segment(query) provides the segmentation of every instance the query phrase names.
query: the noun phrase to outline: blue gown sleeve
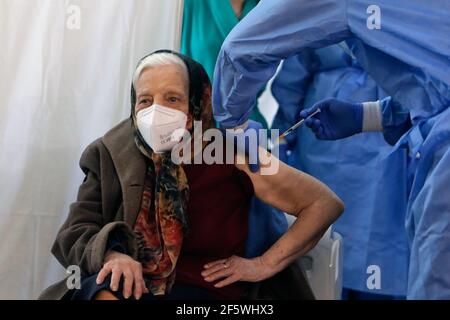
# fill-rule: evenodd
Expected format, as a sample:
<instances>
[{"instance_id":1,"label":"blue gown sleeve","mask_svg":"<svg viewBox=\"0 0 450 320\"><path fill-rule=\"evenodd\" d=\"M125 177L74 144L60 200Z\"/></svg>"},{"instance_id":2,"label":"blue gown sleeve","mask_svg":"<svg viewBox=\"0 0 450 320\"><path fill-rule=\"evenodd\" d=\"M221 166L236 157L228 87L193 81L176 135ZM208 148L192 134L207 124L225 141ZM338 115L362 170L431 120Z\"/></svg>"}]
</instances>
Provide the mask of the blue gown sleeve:
<instances>
[{"instance_id":1,"label":"blue gown sleeve","mask_svg":"<svg viewBox=\"0 0 450 320\"><path fill-rule=\"evenodd\" d=\"M390 97L387 97L380 101L382 117L383 136L387 143L394 145L404 133L405 133L412 127L409 111L404 109L399 103L395 101Z\"/></svg>"},{"instance_id":2,"label":"blue gown sleeve","mask_svg":"<svg viewBox=\"0 0 450 320\"><path fill-rule=\"evenodd\" d=\"M220 123L222 128L231 128L243 124L247 121L258 92L263 86L274 74L280 61L299 53L308 48L314 49L324 47L341 41L351 36L346 13L347 1L323 0L310 1L306 0L262 0L232 31L223 44L215 67L213 91L213 109L216 120Z\"/></svg>"},{"instance_id":3,"label":"blue gown sleeve","mask_svg":"<svg viewBox=\"0 0 450 320\"><path fill-rule=\"evenodd\" d=\"M280 71L279 71L272 84L271 91L279 106L277 113L273 121L272 128L279 129L281 134L299 120L299 113L303 106L303 104L314 70L314 62L310 50L306 50L284 61ZM292 134L286 137L287 143L292 146L295 142L297 135Z\"/></svg>"},{"instance_id":4,"label":"blue gown sleeve","mask_svg":"<svg viewBox=\"0 0 450 320\"><path fill-rule=\"evenodd\" d=\"M450 164L450 156L449 131L442 131L433 138L438 138L432 143L427 145L427 152L421 151L424 156L420 161L415 179L424 182L411 207L411 213L408 220L414 231L410 236L411 244L411 253L408 280L408 300L425 299L446 300L450 299L450 274L445 267L450 259L449 245L450 241L450 222L449 215L450 199L447 194L450 177L450 172L448 168ZM447 125L441 121L441 125Z\"/></svg>"}]
</instances>

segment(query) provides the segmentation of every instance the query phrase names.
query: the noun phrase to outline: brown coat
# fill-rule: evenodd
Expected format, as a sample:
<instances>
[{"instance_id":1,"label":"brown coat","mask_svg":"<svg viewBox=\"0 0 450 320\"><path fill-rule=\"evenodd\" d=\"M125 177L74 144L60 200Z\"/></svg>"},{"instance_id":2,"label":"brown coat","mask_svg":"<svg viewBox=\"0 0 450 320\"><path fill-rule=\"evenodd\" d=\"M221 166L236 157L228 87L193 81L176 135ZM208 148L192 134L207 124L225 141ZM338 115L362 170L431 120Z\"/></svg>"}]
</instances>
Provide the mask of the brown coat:
<instances>
[{"instance_id":1,"label":"brown coat","mask_svg":"<svg viewBox=\"0 0 450 320\"><path fill-rule=\"evenodd\" d=\"M76 265L80 267L83 275L94 274L100 271L104 262L105 249L109 235L113 233L118 237L130 256L137 259L137 247L132 228L139 213L146 169L145 159L134 143L131 121L125 120L112 129L101 138L90 144L83 153L80 160L80 166L86 176L79 189L77 200L70 207L69 216L59 231L51 251L65 269L70 265ZM263 298L302 298L311 299L313 296L301 270L296 264L292 265L273 277L253 286L250 298L254 299ZM63 299L69 292L65 279L47 288L38 299Z\"/></svg>"}]
</instances>

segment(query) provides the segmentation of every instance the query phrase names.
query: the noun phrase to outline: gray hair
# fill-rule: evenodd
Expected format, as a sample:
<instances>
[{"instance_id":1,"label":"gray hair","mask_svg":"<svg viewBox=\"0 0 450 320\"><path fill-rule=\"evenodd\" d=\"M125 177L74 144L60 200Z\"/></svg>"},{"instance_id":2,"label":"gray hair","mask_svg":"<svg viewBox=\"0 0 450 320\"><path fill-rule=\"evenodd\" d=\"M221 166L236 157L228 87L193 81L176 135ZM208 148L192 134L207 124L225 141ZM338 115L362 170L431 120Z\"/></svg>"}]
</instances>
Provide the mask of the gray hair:
<instances>
[{"instance_id":1,"label":"gray hair","mask_svg":"<svg viewBox=\"0 0 450 320\"><path fill-rule=\"evenodd\" d=\"M151 67L167 65L177 65L181 67L185 75L187 80L189 80L188 71L187 66L181 58L174 54L165 52L158 53L152 54L147 57L140 62L135 71L133 77L133 84L136 88L136 83L144 69Z\"/></svg>"}]
</instances>

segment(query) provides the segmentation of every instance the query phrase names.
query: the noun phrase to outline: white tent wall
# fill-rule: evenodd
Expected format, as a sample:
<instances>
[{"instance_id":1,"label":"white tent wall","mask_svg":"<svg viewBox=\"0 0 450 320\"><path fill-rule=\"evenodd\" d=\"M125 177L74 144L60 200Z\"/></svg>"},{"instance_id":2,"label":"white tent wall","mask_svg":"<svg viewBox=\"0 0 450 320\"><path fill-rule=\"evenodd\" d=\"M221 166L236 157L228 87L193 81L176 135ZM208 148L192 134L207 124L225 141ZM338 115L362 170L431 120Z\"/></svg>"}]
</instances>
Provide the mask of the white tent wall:
<instances>
[{"instance_id":1,"label":"white tent wall","mask_svg":"<svg viewBox=\"0 0 450 320\"><path fill-rule=\"evenodd\" d=\"M84 148L121 120L129 116L130 109L129 96L131 74L139 58L152 51L162 48L178 49L181 28L182 0L73 0L0 0L0 285L0 299L33 299L48 285L64 277L64 270L50 254L50 249L58 229L66 217L70 203L76 199L77 190L84 177L77 163Z\"/></svg>"}]
</instances>

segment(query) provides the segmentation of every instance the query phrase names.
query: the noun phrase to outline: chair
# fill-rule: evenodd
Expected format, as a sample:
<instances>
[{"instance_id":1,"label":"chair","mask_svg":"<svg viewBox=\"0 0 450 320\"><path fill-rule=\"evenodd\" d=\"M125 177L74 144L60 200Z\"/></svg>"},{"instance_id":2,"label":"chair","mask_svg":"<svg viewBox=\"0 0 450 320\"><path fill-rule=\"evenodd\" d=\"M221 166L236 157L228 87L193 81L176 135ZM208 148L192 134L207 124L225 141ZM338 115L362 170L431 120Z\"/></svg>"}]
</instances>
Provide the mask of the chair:
<instances>
[{"instance_id":1,"label":"chair","mask_svg":"<svg viewBox=\"0 0 450 320\"><path fill-rule=\"evenodd\" d=\"M343 259L342 250L343 247L342 238L337 232L333 232L331 226L315 247L298 261L305 273L309 283L314 293L316 299L321 300L340 300L342 291L342 276L343 272L342 263ZM287 216L289 225L295 221L295 217Z\"/></svg>"}]
</instances>

